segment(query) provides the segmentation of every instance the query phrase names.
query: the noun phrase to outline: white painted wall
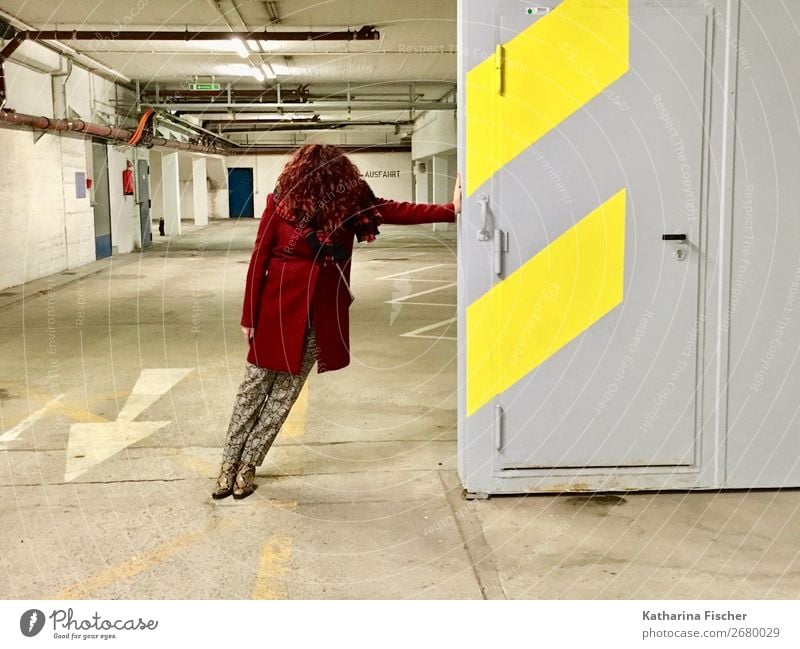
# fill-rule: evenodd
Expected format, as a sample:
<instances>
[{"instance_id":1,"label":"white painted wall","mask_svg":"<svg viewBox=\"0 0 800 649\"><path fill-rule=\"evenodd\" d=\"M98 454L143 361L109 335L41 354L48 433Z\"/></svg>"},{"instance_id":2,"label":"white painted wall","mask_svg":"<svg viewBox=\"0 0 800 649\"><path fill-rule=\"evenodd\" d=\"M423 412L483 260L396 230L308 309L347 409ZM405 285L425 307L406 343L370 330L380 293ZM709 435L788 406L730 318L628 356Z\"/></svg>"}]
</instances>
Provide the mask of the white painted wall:
<instances>
[{"instance_id":1,"label":"white painted wall","mask_svg":"<svg viewBox=\"0 0 800 649\"><path fill-rule=\"evenodd\" d=\"M59 87L66 83L68 117L76 116L86 120L128 126L135 123L136 115L123 116L125 124L118 124L119 117L115 110L116 99L129 101L134 97L132 92L78 65L73 65L68 77L57 77L51 81L50 73L65 73L68 68L64 58L34 42L24 42L5 66L8 98L6 107L21 112L50 117L65 117L53 114L53 85L57 87L56 92L60 92ZM27 67L18 63L14 59L25 61Z\"/></svg>"},{"instance_id":2,"label":"white painted wall","mask_svg":"<svg viewBox=\"0 0 800 649\"><path fill-rule=\"evenodd\" d=\"M76 183L76 173L86 173L87 159L91 159L90 143L81 139L52 135L44 135L42 139L51 138L60 140L61 160L56 162L48 161L48 165L60 166L63 190L62 191L66 235L65 244L66 269L78 267L95 260L94 223L94 213L90 203L88 190L85 198L77 198ZM33 134L27 134L31 139Z\"/></svg>"},{"instance_id":3,"label":"white painted wall","mask_svg":"<svg viewBox=\"0 0 800 649\"><path fill-rule=\"evenodd\" d=\"M208 182L208 213L210 218L229 218L228 188L227 185L227 164L225 156L214 155L210 155L206 157L206 167Z\"/></svg>"},{"instance_id":4,"label":"white painted wall","mask_svg":"<svg viewBox=\"0 0 800 649\"><path fill-rule=\"evenodd\" d=\"M394 200L405 201L412 201L412 173L411 156L409 152L396 153L357 153L349 154L350 158L363 174L377 196ZM266 203L267 195L273 191L277 179L290 156L286 155L247 155L227 157L227 165L231 168L249 167L254 169L254 201L256 218L260 218ZM388 178L383 172L391 174ZM222 215L227 218L229 214Z\"/></svg>"},{"instance_id":5,"label":"white painted wall","mask_svg":"<svg viewBox=\"0 0 800 649\"><path fill-rule=\"evenodd\" d=\"M192 205L192 213L196 226L204 226L208 224L208 201L207 199L209 184L207 176L207 166L205 157L201 156L195 156L192 160L192 195L191 199Z\"/></svg>"},{"instance_id":6,"label":"white painted wall","mask_svg":"<svg viewBox=\"0 0 800 649\"><path fill-rule=\"evenodd\" d=\"M416 121L412 135L412 159L416 161L436 155L447 154L452 154L456 151L457 141L456 116L454 111L431 111L423 114Z\"/></svg>"},{"instance_id":7,"label":"white painted wall","mask_svg":"<svg viewBox=\"0 0 800 649\"><path fill-rule=\"evenodd\" d=\"M194 195L193 178L193 158L192 154L183 152L177 152L178 164L179 186L181 217L182 220L194 220L194 210L193 199Z\"/></svg>"},{"instance_id":8,"label":"white painted wall","mask_svg":"<svg viewBox=\"0 0 800 649\"><path fill-rule=\"evenodd\" d=\"M52 87L49 76L29 69L10 61L4 64L6 77L8 100L6 108L14 108L16 112L53 117L53 102Z\"/></svg>"},{"instance_id":9,"label":"white painted wall","mask_svg":"<svg viewBox=\"0 0 800 649\"><path fill-rule=\"evenodd\" d=\"M94 220L88 197L81 199L76 198L75 171L86 173L86 151L84 141L49 133L36 142L30 132L0 128L0 194L3 198L0 209L0 288L5 288L94 261Z\"/></svg>"},{"instance_id":10,"label":"white painted wall","mask_svg":"<svg viewBox=\"0 0 800 649\"><path fill-rule=\"evenodd\" d=\"M78 137L21 130L0 128L0 288L5 288L94 261L94 220L88 191L85 198L76 198L75 175L77 170L91 177L88 141ZM130 99L131 93L77 65L73 66L69 77L51 78L51 73L67 72L66 59L36 43L26 42L16 51L12 60L4 64L9 99L4 107L18 112L51 117L64 117L63 111L54 115L54 92L61 96L66 82L66 106L70 117L76 116L86 120L125 126L133 124L130 120L120 122L114 119L115 99ZM121 176L127 154L110 148L109 155L113 244L121 253L132 250L135 230L133 197L122 198Z\"/></svg>"},{"instance_id":11,"label":"white painted wall","mask_svg":"<svg viewBox=\"0 0 800 649\"><path fill-rule=\"evenodd\" d=\"M180 202L181 210L181 220L190 220L190 221L194 219L193 201L193 183L191 180L187 181L180 181L179 183Z\"/></svg>"},{"instance_id":12,"label":"white painted wall","mask_svg":"<svg viewBox=\"0 0 800 649\"><path fill-rule=\"evenodd\" d=\"M208 210L209 218L219 219L222 218L229 219L229 206L228 187L222 188L210 188L208 195Z\"/></svg>"},{"instance_id":13,"label":"white painted wall","mask_svg":"<svg viewBox=\"0 0 800 649\"><path fill-rule=\"evenodd\" d=\"M157 221L164 217L164 207L162 185L162 155L160 151L150 150L150 182L151 204L151 221ZM157 230L154 236L157 236Z\"/></svg>"},{"instance_id":14,"label":"white painted wall","mask_svg":"<svg viewBox=\"0 0 800 649\"><path fill-rule=\"evenodd\" d=\"M272 145L291 149L312 143L364 147L380 145L401 145L403 140L411 132L409 126L408 133L404 132L396 133L384 130L348 131L337 130L325 131L288 132L280 131L256 131L242 135L231 136L234 140L246 145ZM397 116L397 111L386 112L382 111L370 112L370 119L379 120L395 120ZM343 119L347 114L341 114Z\"/></svg>"},{"instance_id":15,"label":"white painted wall","mask_svg":"<svg viewBox=\"0 0 800 649\"><path fill-rule=\"evenodd\" d=\"M174 152L163 153L161 159L161 179L162 189L165 233L169 236L180 235L182 231L181 223L182 213L181 186L179 175L179 152Z\"/></svg>"},{"instance_id":16,"label":"white painted wall","mask_svg":"<svg viewBox=\"0 0 800 649\"><path fill-rule=\"evenodd\" d=\"M133 251L139 219L137 206L133 195L124 195L122 189L122 173L127 168L126 164L129 159L133 163L133 150L129 147L123 148L108 144L108 166L111 220L112 244L118 253L125 253Z\"/></svg>"}]
</instances>

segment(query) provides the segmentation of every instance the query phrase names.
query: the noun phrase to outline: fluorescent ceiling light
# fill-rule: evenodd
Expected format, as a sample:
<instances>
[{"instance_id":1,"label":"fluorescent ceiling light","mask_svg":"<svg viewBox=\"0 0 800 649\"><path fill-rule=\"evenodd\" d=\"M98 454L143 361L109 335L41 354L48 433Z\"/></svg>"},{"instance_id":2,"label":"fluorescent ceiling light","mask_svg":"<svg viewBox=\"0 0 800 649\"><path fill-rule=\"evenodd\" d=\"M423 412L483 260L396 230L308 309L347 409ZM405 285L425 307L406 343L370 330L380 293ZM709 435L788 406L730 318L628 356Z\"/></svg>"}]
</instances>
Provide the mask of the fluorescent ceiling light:
<instances>
[{"instance_id":1,"label":"fluorescent ceiling light","mask_svg":"<svg viewBox=\"0 0 800 649\"><path fill-rule=\"evenodd\" d=\"M243 42L240 38L235 37L231 39L234 44L236 50L240 57L245 58L249 57L249 53Z\"/></svg>"}]
</instances>

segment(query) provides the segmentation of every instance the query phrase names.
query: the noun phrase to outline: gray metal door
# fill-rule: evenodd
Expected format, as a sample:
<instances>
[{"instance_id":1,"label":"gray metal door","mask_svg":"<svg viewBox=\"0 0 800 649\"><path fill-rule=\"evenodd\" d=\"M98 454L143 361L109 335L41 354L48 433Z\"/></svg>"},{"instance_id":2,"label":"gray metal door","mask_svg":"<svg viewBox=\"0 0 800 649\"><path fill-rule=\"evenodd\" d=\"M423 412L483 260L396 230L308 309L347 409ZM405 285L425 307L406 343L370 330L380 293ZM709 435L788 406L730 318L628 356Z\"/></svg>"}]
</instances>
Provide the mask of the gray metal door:
<instances>
[{"instance_id":1,"label":"gray metal door","mask_svg":"<svg viewBox=\"0 0 800 649\"><path fill-rule=\"evenodd\" d=\"M99 142L92 142L93 168L93 202L95 234L96 259L107 257L112 254L111 218L109 186L107 144Z\"/></svg>"},{"instance_id":2,"label":"gray metal door","mask_svg":"<svg viewBox=\"0 0 800 649\"><path fill-rule=\"evenodd\" d=\"M461 129L465 142L461 164L467 195L459 236L462 276L459 297L462 402L460 435L461 477L482 472L599 467L693 466L698 448L696 407L698 320L706 95L709 20L703 7L682 3L678 11L615 0L592 2L546 0L535 7L512 0L463 0L460 33L465 106Z\"/></svg>"},{"instance_id":3,"label":"gray metal door","mask_svg":"<svg viewBox=\"0 0 800 649\"><path fill-rule=\"evenodd\" d=\"M149 164L147 160L138 160L137 166L140 220L142 249L147 248L152 243L151 220L150 213L151 209L150 188L149 177L150 179Z\"/></svg>"}]
</instances>

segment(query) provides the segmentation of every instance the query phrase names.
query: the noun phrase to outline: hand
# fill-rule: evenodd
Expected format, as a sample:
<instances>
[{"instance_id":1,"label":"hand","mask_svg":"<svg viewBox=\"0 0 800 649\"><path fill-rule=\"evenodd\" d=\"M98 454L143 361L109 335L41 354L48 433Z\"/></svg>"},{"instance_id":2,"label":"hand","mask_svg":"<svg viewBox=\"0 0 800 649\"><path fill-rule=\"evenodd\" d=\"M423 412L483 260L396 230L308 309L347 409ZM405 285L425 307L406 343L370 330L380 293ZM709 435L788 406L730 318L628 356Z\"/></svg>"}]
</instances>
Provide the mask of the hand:
<instances>
[{"instance_id":1,"label":"hand","mask_svg":"<svg viewBox=\"0 0 800 649\"><path fill-rule=\"evenodd\" d=\"M242 326L241 329L243 334L245 338L246 343L249 344L252 342L254 335L254 328L250 327L246 327Z\"/></svg>"},{"instance_id":2,"label":"hand","mask_svg":"<svg viewBox=\"0 0 800 649\"><path fill-rule=\"evenodd\" d=\"M460 174L457 174L456 181L454 189L453 198L454 210L456 214L460 214L461 210L461 197L462 191Z\"/></svg>"}]
</instances>

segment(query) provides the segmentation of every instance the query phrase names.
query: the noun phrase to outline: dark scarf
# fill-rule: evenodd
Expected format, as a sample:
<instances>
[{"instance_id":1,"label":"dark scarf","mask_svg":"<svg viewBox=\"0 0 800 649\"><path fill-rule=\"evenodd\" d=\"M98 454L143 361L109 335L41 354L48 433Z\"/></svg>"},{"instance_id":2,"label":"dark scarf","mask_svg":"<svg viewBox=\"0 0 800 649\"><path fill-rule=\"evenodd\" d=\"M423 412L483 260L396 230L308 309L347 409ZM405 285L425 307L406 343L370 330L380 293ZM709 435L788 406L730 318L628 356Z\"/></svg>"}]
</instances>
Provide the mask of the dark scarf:
<instances>
[{"instance_id":1,"label":"dark scarf","mask_svg":"<svg viewBox=\"0 0 800 649\"><path fill-rule=\"evenodd\" d=\"M354 232L358 242L373 242L379 233L378 227L383 220L375 196L368 184L364 183L366 197L362 207L357 213L348 217L339 225L327 223L320 227L314 214L309 215L296 210L290 210L279 206L279 213L282 218L293 225L315 253L315 261L323 265L327 265L346 260L349 255L344 244L350 231ZM276 204L280 204L280 196L279 187L275 187L274 198Z\"/></svg>"}]
</instances>

